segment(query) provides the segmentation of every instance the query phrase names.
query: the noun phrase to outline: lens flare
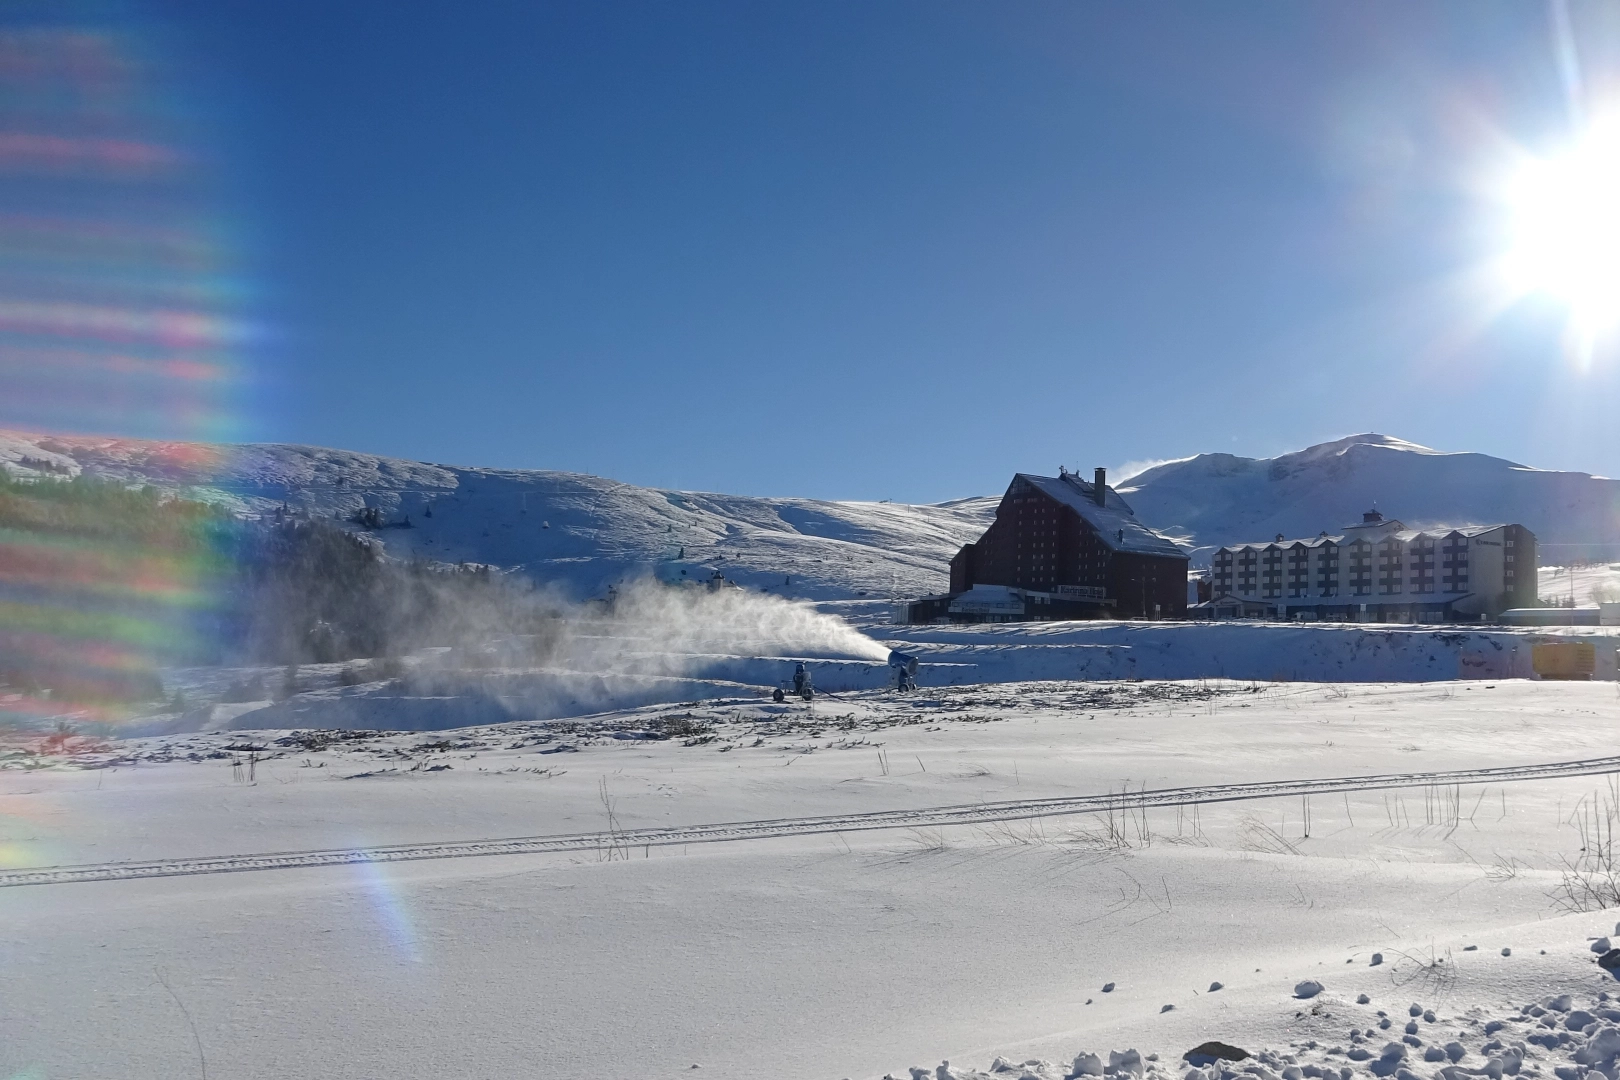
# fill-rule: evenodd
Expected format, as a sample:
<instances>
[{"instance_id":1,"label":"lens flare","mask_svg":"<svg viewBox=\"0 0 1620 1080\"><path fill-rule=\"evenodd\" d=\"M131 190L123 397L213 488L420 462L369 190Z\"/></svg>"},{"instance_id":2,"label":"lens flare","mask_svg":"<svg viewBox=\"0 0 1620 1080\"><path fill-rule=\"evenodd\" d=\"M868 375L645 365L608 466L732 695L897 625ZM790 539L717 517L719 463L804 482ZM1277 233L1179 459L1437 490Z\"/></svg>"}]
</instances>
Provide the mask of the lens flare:
<instances>
[{"instance_id":1,"label":"lens flare","mask_svg":"<svg viewBox=\"0 0 1620 1080\"><path fill-rule=\"evenodd\" d=\"M248 325L239 313L245 297L203 133L208 125L183 94L152 25L108 22L102 7L75 12L71 3L50 16L55 22L0 20L0 351L0 447L0 725L51 730L84 718L110 723L163 697L162 667L203 659L218 628L231 544L224 512L149 490L129 490L115 477L87 478L77 452L116 449L116 440L82 432L166 440L177 475L209 472L211 451L196 443L231 438ZM149 465L153 447L138 451Z\"/></svg>"},{"instance_id":2,"label":"lens flare","mask_svg":"<svg viewBox=\"0 0 1620 1080\"><path fill-rule=\"evenodd\" d=\"M398 889L393 882L385 865L372 862L359 862L352 865L367 898L370 902L379 927L393 951L400 959L413 963L421 963L423 958L413 922Z\"/></svg>"},{"instance_id":3,"label":"lens flare","mask_svg":"<svg viewBox=\"0 0 1620 1080\"><path fill-rule=\"evenodd\" d=\"M1567 306L1573 330L1588 343L1620 326L1620 123L1610 120L1591 126L1579 143L1561 155L1526 162L1512 182L1508 195L1512 216L1512 237L1506 265L1512 287L1522 295L1542 293Z\"/></svg>"}]
</instances>

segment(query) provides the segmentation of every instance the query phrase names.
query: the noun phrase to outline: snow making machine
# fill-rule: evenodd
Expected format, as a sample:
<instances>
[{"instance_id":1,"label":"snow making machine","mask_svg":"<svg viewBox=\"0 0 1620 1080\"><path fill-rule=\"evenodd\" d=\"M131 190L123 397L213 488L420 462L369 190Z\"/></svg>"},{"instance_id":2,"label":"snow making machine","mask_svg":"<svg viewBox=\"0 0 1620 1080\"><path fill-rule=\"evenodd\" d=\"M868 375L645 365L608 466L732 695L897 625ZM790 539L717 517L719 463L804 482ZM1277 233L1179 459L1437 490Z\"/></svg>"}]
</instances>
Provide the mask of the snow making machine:
<instances>
[{"instance_id":1,"label":"snow making machine","mask_svg":"<svg viewBox=\"0 0 1620 1080\"><path fill-rule=\"evenodd\" d=\"M904 692L917 690L916 677L919 662L916 656L894 650L889 653L888 662L890 670L889 689Z\"/></svg>"},{"instance_id":2,"label":"snow making machine","mask_svg":"<svg viewBox=\"0 0 1620 1080\"><path fill-rule=\"evenodd\" d=\"M813 700L814 694L812 677L808 666L803 660L795 663L794 671L790 680L783 680L773 692L772 697L775 702L784 702L789 692L807 702Z\"/></svg>"}]
</instances>

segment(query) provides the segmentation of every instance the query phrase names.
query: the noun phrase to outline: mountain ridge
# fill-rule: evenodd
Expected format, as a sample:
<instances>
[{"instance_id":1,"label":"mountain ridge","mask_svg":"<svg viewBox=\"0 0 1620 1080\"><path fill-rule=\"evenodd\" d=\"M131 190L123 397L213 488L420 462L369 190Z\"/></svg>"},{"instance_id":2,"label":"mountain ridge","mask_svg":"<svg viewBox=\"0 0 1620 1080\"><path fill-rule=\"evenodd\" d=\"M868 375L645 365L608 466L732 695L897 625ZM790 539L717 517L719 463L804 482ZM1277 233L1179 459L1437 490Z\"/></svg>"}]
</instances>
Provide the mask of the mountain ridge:
<instances>
[{"instance_id":1,"label":"mountain ridge","mask_svg":"<svg viewBox=\"0 0 1620 1080\"><path fill-rule=\"evenodd\" d=\"M1278 532L1290 538L1337 531L1373 508L1414 528L1518 522L1535 531L1543 549L1543 562L1620 557L1620 482L1586 473L1540 469L1483 453L1442 451L1382 434L1363 432L1272 458L1248 458L1222 453L1205 454L1158 465L1130 478L1118 488L1147 523L1190 541L1197 561L1222 544L1271 540Z\"/></svg>"},{"instance_id":2,"label":"mountain ridge","mask_svg":"<svg viewBox=\"0 0 1620 1080\"><path fill-rule=\"evenodd\" d=\"M931 505L745 496L648 488L582 473L452 466L300 444L218 445L0 431L0 467L20 475L91 475L126 483L151 483L262 516L280 507L365 527L394 555L502 565L577 596L591 596L638 574L702 581L716 573L749 588L812 600L879 599L944 591L949 560L961 544L976 540L993 517L1000 496L972 497ZM1591 474L1540 469L1477 452L1445 452L1391 436L1363 432L1266 459L1214 452L1156 465L1116 485L1141 520L1182 543L1198 566L1221 544L1333 532L1374 508L1413 527L1521 522L1539 536L1543 563L1620 558L1620 483Z\"/></svg>"}]
</instances>

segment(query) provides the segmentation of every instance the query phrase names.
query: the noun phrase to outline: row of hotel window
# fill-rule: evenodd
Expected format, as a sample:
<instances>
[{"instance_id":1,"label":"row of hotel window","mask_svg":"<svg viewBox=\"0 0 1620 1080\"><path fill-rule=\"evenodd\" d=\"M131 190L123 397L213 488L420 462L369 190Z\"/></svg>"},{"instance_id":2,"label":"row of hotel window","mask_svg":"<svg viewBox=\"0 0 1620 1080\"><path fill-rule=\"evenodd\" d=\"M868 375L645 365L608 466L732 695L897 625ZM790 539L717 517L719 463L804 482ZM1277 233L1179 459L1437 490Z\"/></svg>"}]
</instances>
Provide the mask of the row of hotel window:
<instances>
[{"instance_id":1,"label":"row of hotel window","mask_svg":"<svg viewBox=\"0 0 1620 1080\"><path fill-rule=\"evenodd\" d=\"M1375 556L1372 544L1353 544L1348 547L1348 595L1373 595L1375 586L1379 595L1435 593L1435 546L1433 541L1414 541L1408 544L1386 542L1378 545ZM1216 592L1248 594L1258 591L1265 597L1281 597L1285 584L1290 597L1310 596L1312 583L1311 549L1284 550L1270 547L1263 554L1252 549L1216 552L1213 568L1213 582ZM1448 541L1442 548L1440 584L1444 593L1457 594L1469 592L1467 540ZM1317 550L1315 585L1320 596L1338 596L1340 589L1338 547L1328 546ZM1514 578L1514 553L1505 553L1505 579Z\"/></svg>"}]
</instances>

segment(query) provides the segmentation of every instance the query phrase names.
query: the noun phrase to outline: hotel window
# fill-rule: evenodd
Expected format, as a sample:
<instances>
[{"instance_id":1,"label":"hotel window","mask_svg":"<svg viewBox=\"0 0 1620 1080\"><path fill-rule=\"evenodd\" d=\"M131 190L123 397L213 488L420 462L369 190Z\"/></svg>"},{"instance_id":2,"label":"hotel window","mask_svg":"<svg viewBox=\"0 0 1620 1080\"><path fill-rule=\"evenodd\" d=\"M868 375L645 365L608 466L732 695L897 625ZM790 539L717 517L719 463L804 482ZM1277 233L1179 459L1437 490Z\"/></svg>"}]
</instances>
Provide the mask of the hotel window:
<instances>
[{"instance_id":1,"label":"hotel window","mask_svg":"<svg viewBox=\"0 0 1620 1080\"><path fill-rule=\"evenodd\" d=\"M1434 589L1434 568L1433 541L1425 539L1414 539L1409 546L1410 562L1409 589L1415 593L1432 593Z\"/></svg>"},{"instance_id":2,"label":"hotel window","mask_svg":"<svg viewBox=\"0 0 1620 1080\"><path fill-rule=\"evenodd\" d=\"M1442 580L1445 585L1445 591L1451 593L1460 593L1468 591L1468 540L1464 537L1453 537L1447 541L1443 549L1442 567L1443 571Z\"/></svg>"}]
</instances>

